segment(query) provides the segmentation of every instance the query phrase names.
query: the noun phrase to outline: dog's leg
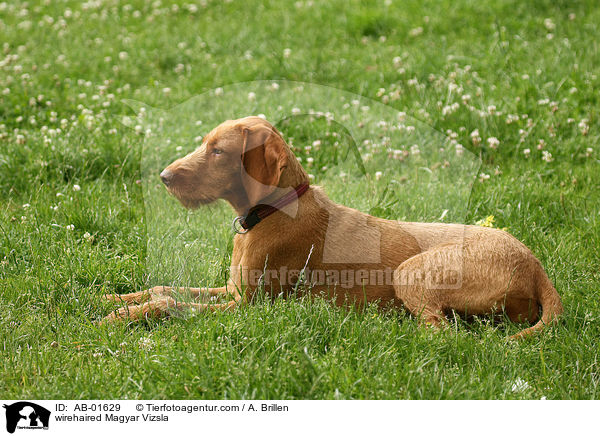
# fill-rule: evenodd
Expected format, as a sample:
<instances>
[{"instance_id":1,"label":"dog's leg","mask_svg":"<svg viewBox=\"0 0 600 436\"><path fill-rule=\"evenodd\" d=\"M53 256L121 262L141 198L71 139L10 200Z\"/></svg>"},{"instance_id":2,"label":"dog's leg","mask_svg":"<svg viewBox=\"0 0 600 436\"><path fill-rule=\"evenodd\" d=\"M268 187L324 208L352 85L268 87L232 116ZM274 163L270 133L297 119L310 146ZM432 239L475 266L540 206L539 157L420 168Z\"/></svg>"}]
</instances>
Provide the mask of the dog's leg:
<instances>
[{"instance_id":1,"label":"dog's leg","mask_svg":"<svg viewBox=\"0 0 600 436\"><path fill-rule=\"evenodd\" d=\"M238 291L233 291L227 287L211 288L176 288L165 286L156 286L147 290L126 294L107 294L103 297L109 301L118 302L123 302L127 304L141 304L157 297L172 296L176 293L179 293L183 295L188 294L195 299L202 295L211 296L233 294Z\"/></svg>"},{"instance_id":2,"label":"dog's leg","mask_svg":"<svg viewBox=\"0 0 600 436\"><path fill-rule=\"evenodd\" d=\"M156 297L143 304L124 307L114 311L100 321L100 324L106 324L116 322L122 320L138 321L150 318L162 318L170 316L173 312L182 311L188 309L195 312L204 312L209 311L213 312L220 311L231 310L242 301L238 293L238 298L227 303L217 304L186 303L178 302L170 297Z\"/></svg>"},{"instance_id":3,"label":"dog's leg","mask_svg":"<svg viewBox=\"0 0 600 436\"><path fill-rule=\"evenodd\" d=\"M548 321L543 320L535 326L517 335L522 336L537 331L563 311L555 289L547 277L538 260L525 248L515 244L510 236L502 236L494 240L478 237L468 238L453 244L443 244L411 257L401 264L395 272L394 285L397 297L413 315L420 317L422 321L436 325L445 319L443 313L448 310L453 310L462 315L492 315L502 310L512 322L533 322L539 319L539 305L544 306Z\"/></svg>"},{"instance_id":4,"label":"dog's leg","mask_svg":"<svg viewBox=\"0 0 600 436\"><path fill-rule=\"evenodd\" d=\"M413 316L417 317L420 324L435 327L441 327L447 320L444 314L446 306L447 294L455 289L460 290L460 280L462 250L458 247L452 252L453 256L447 256L445 252L443 256L439 256L440 253L433 250L427 251L409 258L398 267L394 274L394 285L396 296Z\"/></svg>"}]
</instances>

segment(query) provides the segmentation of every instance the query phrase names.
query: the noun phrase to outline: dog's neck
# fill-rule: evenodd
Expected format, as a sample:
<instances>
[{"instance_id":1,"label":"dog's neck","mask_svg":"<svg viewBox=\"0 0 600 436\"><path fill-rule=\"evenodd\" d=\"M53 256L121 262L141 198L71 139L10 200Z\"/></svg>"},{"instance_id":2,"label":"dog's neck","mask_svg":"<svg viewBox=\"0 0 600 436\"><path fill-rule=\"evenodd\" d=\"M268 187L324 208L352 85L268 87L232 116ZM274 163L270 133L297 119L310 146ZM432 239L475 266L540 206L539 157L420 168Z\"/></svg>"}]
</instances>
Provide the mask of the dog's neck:
<instances>
[{"instance_id":1,"label":"dog's neck","mask_svg":"<svg viewBox=\"0 0 600 436\"><path fill-rule=\"evenodd\" d=\"M260 200L259 204L272 204L288 192L305 183L309 184L309 178L306 172L290 149L286 148L288 155L286 167L282 171L279 182L277 186L272 193ZM245 215L249 210L257 204L250 204L247 196L242 190L236 195L226 198L238 215Z\"/></svg>"}]
</instances>

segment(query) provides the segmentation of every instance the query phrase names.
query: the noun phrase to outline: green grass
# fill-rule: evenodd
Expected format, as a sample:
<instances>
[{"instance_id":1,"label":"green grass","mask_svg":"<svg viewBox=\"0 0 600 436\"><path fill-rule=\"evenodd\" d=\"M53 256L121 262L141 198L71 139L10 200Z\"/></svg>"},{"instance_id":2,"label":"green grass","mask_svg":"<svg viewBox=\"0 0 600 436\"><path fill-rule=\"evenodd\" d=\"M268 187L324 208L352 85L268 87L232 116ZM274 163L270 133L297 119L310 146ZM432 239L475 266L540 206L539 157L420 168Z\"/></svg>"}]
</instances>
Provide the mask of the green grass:
<instances>
[{"instance_id":1,"label":"green grass","mask_svg":"<svg viewBox=\"0 0 600 436\"><path fill-rule=\"evenodd\" d=\"M7 398L412 398L599 398L600 388L597 339L600 335L600 174L599 123L600 53L598 49L600 10L594 1L409 2L387 5L383 2L289 2L283 9L274 2L208 2L194 11L180 3L131 1L131 7L117 2L9 2L0 4L0 152L0 396ZM229 225L234 213L223 203L190 214L157 187L154 170L195 147L192 141L229 115L263 113L276 122L291 108L326 110L342 106L310 84L295 94L287 81L308 82L338 89L330 95L364 95L350 120L364 119L366 128L305 116L278 124L315 180L336 201L385 218L436 221L447 208L445 220L472 224L494 214L496 227L504 227L528 245L541 260L562 297L566 311L564 323L531 340L514 344L504 339L521 327L482 320L468 325L458 320L442 333L419 328L415 320L401 312L337 308L325 301L261 299L232 313L203 315L137 325L94 326L112 308L99 298L106 292L132 292L160 282L220 285L225 281L232 245ZM400 162L389 158L387 148L409 150L412 143L377 131L377 122L395 111L407 112L409 124L416 126L422 153ZM122 117L136 114L120 100L138 100L165 111L166 127L156 129L156 116L135 122L154 129L146 138L121 123ZM468 150L444 169L438 148L448 136ZM343 159L353 140L366 163L363 176L352 157ZM279 92L263 90L254 80L281 80ZM517 380L527 381L527 388L512 390ZM225 89L221 100L213 98L216 87ZM471 138L476 128L482 140L478 146ZM495 149L486 141L493 136L501 142ZM162 252L164 234L171 249ZM256 100L248 100L247 91L256 92ZM321 147L303 149L321 139ZM158 154L151 146L165 143Z\"/></svg>"}]
</instances>

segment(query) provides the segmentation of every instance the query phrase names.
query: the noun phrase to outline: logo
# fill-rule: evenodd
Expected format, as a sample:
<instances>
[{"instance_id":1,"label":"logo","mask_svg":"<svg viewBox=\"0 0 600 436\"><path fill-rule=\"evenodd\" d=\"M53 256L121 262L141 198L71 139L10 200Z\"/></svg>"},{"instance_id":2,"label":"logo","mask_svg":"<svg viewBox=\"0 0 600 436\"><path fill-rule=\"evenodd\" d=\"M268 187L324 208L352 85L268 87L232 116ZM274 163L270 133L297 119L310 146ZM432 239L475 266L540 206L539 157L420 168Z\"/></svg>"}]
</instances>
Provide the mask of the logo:
<instances>
[{"instance_id":1,"label":"logo","mask_svg":"<svg viewBox=\"0 0 600 436\"><path fill-rule=\"evenodd\" d=\"M10 405L2 405L6 410L6 428L9 433L14 433L17 428L22 429L48 429L50 416L51 412L45 408L34 403L22 401L23 402L17 402Z\"/></svg>"}]
</instances>

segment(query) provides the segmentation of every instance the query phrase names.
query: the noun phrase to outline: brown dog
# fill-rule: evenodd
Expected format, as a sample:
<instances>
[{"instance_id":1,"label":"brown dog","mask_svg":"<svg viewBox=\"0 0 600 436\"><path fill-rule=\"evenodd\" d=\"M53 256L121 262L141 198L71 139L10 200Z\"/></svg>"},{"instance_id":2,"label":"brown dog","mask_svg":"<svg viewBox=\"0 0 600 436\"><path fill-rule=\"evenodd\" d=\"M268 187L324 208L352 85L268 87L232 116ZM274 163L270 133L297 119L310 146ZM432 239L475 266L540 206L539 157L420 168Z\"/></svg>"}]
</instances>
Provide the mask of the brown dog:
<instances>
[{"instance_id":1,"label":"brown dog","mask_svg":"<svg viewBox=\"0 0 600 436\"><path fill-rule=\"evenodd\" d=\"M334 298L338 304L373 302L402 305L423 322L437 326L446 319L444 315L452 310L465 315L497 314L502 311L514 322L538 321L540 306L544 312L538 323L515 336L525 336L556 320L563 310L560 298L539 261L526 246L504 231L476 226L397 222L377 218L332 202L319 187L308 186L308 176L276 129L260 117L249 117L224 122L209 133L196 151L172 163L160 175L167 188L185 207L192 208L222 198L228 201L238 214L238 233L235 237L230 277L227 287L185 289L194 296L230 294L234 300L224 304L179 303L172 298L172 289L160 286L132 294L107 296L112 300L123 301L129 305L107 316L105 322L127 317L135 321L149 315L163 316L182 305L197 310L224 310L251 299L257 288L262 287L273 295L297 291L300 284L298 278L302 273L304 289Z\"/></svg>"}]
</instances>

